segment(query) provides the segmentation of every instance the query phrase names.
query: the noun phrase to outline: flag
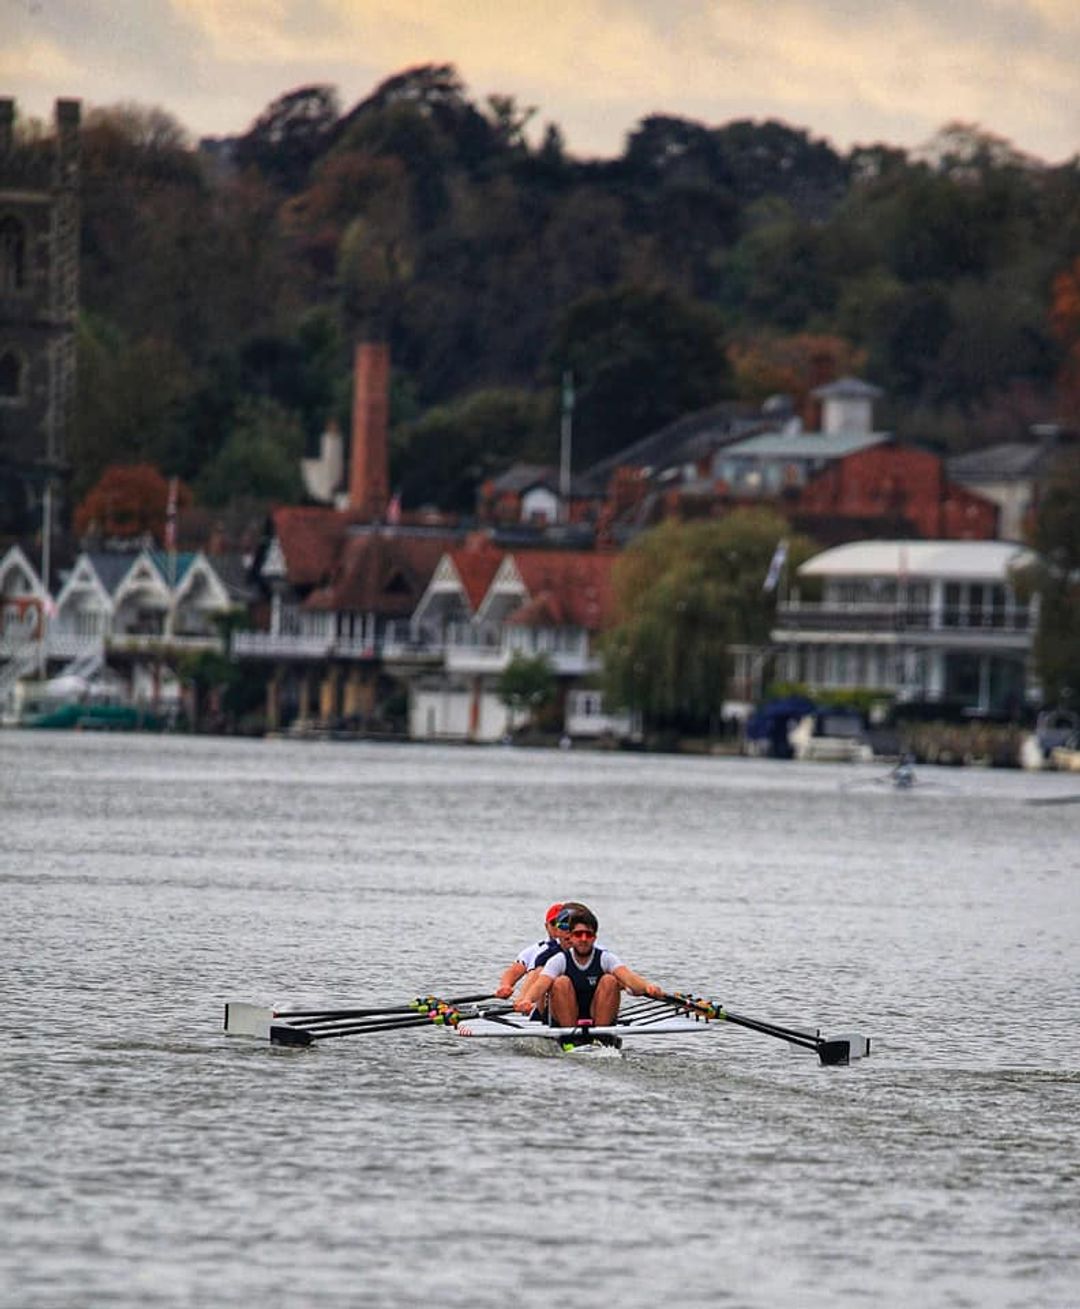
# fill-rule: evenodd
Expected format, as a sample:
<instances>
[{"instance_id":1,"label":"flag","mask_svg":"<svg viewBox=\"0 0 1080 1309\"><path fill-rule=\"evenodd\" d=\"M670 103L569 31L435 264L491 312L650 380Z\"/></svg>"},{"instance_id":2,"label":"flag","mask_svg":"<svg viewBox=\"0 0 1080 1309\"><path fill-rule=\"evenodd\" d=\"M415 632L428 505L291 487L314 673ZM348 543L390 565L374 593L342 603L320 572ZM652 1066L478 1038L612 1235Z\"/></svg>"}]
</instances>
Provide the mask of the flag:
<instances>
[{"instance_id":1,"label":"flag","mask_svg":"<svg viewBox=\"0 0 1080 1309\"><path fill-rule=\"evenodd\" d=\"M788 543L786 539L781 539L775 548L763 586L764 592L771 592L775 591L786 563L788 550Z\"/></svg>"},{"instance_id":2,"label":"flag","mask_svg":"<svg viewBox=\"0 0 1080 1309\"><path fill-rule=\"evenodd\" d=\"M386 521L388 525L396 525L400 523L401 519L401 498L399 492L395 492L387 507L386 514Z\"/></svg>"},{"instance_id":3,"label":"flag","mask_svg":"<svg viewBox=\"0 0 1080 1309\"><path fill-rule=\"evenodd\" d=\"M166 550L171 553L176 550L176 518L177 512L178 478L172 477L169 482L168 495L166 511L164 541Z\"/></svg>"}]
</instances>

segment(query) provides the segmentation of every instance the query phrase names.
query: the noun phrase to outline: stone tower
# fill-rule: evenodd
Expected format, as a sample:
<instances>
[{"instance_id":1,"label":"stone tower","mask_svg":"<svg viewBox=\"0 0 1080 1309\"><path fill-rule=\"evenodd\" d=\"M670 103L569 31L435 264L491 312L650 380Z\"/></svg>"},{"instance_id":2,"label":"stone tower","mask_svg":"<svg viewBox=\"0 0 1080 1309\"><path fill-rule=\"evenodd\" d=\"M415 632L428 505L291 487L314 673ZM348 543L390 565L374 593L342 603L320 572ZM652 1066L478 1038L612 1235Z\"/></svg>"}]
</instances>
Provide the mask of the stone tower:
<instances>
[{"instance_id":1,"label":"stone tower","mask_svg":"<svg viewBox=\"0 0 1080 1309\"><path fill-rule=\"evenodd\" d=\"M80 145L78 100L57 100L55 110L55 136L49 143L17 143L14 130L15 104L10 98L0 98L0 541L40 532L46 487L58 488L66 466L66 450L75 394L75 337L78 308Z\"/></svg>"}]
</instances>

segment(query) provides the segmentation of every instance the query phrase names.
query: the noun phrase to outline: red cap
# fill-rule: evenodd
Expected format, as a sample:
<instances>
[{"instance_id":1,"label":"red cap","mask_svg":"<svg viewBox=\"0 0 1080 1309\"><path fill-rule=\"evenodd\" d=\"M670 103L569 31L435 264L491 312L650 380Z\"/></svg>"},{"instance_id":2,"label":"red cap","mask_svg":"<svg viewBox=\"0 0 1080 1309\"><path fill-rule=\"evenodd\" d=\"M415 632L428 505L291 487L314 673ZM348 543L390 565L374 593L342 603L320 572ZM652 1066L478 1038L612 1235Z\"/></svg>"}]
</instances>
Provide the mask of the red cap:
<instances>
[{"instance_id":1,"label":"red cap","mask_svg":"<svg viewBox=\"0 0 1080 1309\"><path fill-rule=\"evenodd\" d=\"M551 905L546 912L545 917L545 923L549 923L558 917L564 906L560 901Z\"/></svg>"}]
</instances>

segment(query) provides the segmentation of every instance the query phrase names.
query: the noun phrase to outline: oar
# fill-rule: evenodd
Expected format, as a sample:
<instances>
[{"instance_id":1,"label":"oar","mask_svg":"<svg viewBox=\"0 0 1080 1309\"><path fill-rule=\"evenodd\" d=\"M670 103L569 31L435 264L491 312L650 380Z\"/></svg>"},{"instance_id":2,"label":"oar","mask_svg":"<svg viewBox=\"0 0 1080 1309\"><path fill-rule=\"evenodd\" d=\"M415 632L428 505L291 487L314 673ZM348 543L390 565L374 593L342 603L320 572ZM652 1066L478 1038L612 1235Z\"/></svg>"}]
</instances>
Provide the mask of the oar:
<instances>
[{"instance_id":1,"label":"oar","mask_svg":"<svg viewBox=\"0 0 1080 1309\"><path fill-rule=\"evenodd\" d=\"M433 996L421 997L406 1005L359 1008L289 1010L275 1011L275 1017L291 1020L296 1019L319 1019L324 1018L353 1019L398 1015L409 1015L426 1012L428 1008L441 1004L458 1005L477 1002L490 998L490 991L479 994L447 998Z\"/></svg>"},{"instance_id":2,"label":"oar","mask_svg":"<svg viewBox=\"0 0 1080 1309\"><path fill-rule=\"evenodd\" d=\"M269 1036L271 1043L285 1045L307 1045L330 1038L424 1027L431 1024L456 1027L463 1018L476 1016L486 1011L474 1008L465 1013L450 1001L437 1002L431 996L424 1002L433 1001L431 1008L424 1011L359 1021L315 1019L300 1025L294 1025L290 1022L271 1023ZM510 1006L500 1005L494 1012L500 1013ZM338 1026L326 1026L327 1021L337 1021Z\"/></svg>"},{"instance_id":3,"label":"oar","mask_svg":"<svg viewBox=\"0 0 1080 1309\"><path fill-rule=\"evenodd\" d=\"M869 1054L870 1039L856 1036L828 1039L805 1032L758 1020L734 1013L718 1003L676 993L663 995L664 999L688 1012L698 1013L707 1021L723 1021L781 1039L791 1044L815 1051L823 1065L847 1065L851 1059Z\"/></svg>"}]
</instances>

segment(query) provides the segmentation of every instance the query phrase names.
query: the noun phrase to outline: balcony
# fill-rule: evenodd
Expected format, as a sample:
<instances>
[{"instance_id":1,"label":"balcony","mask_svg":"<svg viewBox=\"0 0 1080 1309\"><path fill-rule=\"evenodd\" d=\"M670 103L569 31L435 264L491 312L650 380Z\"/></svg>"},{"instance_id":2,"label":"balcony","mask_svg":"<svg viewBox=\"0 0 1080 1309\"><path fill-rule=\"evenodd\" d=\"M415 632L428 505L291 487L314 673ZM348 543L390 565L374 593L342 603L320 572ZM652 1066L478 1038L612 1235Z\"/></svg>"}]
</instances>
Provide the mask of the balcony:
<instances>
[{"instance_id":1,"label":"balcony","mask_svg":"<svg viewBox=\"0 0 1080 1309\"><path fill-rule=\"evenodd\" d=\"M901 607L891 604L859 603L846 604L785 602L778 606L775 622L775 636L790 639L818 634L840 637L876 634L906 637L924 635L949 641L993 641L1002 637L1023 641L1029 640L1035 629L1035 615L1026 608L997 608L974 611L957 608Z\"/></svg>"}]
</instances>

